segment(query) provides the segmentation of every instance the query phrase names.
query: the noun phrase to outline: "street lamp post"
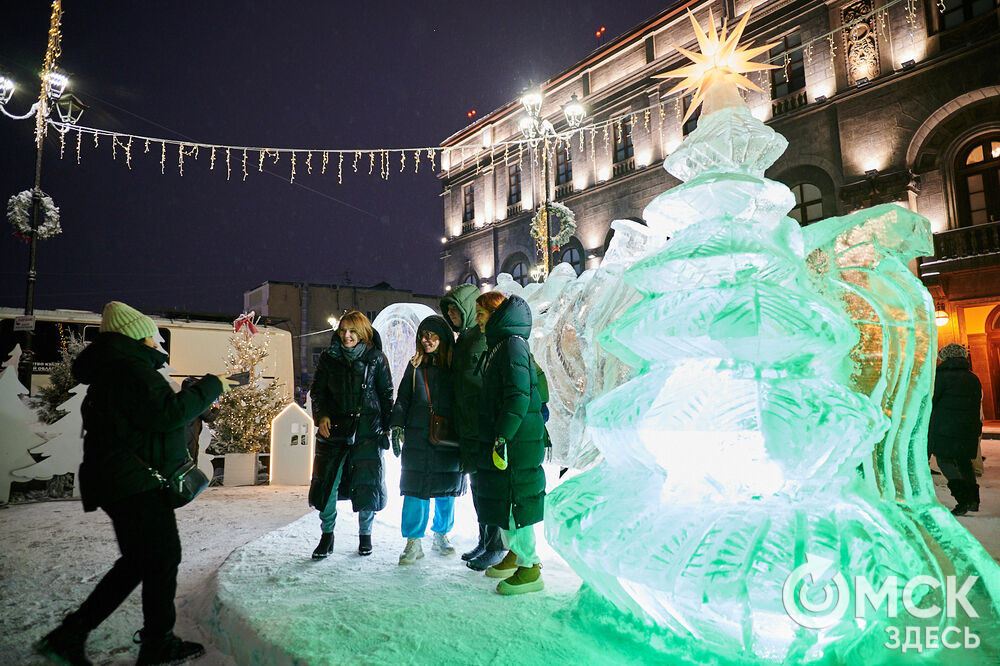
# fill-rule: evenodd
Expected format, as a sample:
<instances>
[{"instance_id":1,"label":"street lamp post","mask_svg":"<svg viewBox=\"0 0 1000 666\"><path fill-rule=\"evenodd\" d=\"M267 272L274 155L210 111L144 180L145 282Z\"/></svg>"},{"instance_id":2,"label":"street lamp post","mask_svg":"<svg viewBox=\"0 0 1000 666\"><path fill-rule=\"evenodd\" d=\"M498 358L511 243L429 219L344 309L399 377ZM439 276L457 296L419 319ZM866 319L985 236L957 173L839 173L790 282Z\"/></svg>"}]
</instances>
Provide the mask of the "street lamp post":
<instances>
[{"instance_id":1,"label":"street lamp post","mask_svg":"<svg viewBox=\"0 0 1000 666\"><path fill-rule=\"evenodd\" d=\"M44 139L49 118L54 106L63 123L75 124L87 107L73 95L65 92L69 79L55 68L55 63L60 47L61 1L54 0L48 36L48 44L41 77L41 85L38 99L24 115L12 114L5 108L16 88L13 80L0 75L0 112L9 117L18 120L34 118L36 154L32 199L31 228L29 236L29 260L24 314L28 317L33 315L36 277L37 231L39 227L43 194L41 187L41 173ZM20 379L30 392L33 369L33 323L24 336L18 374Z\"/></svg>"},{"instance_id":2,"label":"street lamp post","mask_svg":"<svg viewBox=\"0 0 1000 666\"><path fill-rule=\"evenodd\" d=\"M542 142L543 192L543 200L539 209L539 214L543 215L544 225L542 232L544 240L544 252L542 276L548 277L551 256L551 241L548 204L550 197L549 172L549 141L563 138L556 131L551 122L541 117L541 110L544 96L540 88L531 88L523 93L520 101L527 115L520 120L519 129L528 141L533 165L538 144ZM586 110L574 92L569 102L561 106L570 132L578 128L586 116Z\"/></svg>"}]
</instances>

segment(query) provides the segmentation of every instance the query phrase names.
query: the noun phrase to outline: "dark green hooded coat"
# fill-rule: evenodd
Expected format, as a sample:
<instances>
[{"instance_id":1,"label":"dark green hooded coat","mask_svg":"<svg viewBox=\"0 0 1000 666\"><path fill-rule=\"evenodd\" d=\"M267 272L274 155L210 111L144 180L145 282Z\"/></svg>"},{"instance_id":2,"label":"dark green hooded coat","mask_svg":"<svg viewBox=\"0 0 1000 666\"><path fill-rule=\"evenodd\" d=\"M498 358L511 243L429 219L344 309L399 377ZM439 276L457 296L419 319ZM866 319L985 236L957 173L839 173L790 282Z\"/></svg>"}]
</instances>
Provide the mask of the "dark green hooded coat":
<instances>
[{"instance_id":1,"label":"dark green hooded coat","mask_svg":"<svg viewBox=\"0 0 1000 666\"><path fill-rule=\"evenodd\" d=\"M453 424L457 429L460 445L460 452L463 471L472 472L477 470L479 400L482 389L483 377L476 372L480 357L486 350L486 338L475 322L475 303L480 291L474 284L464 284L458 286L440 301L442 315L455 332L459 334L452 353L451 371L455 398ZM462 327L455 327L448 315L448 307L453 303L462 314Z\"/></svg>"},{"instance_id":2,"label":"dark green hooded coat","mask_svg":"<svg viewBox=\"0 0 1000 666\"><path fill-rule=\"evenodd\" d=\"M167 361L166 355L122 334L109 332L100 334L95 341L82 351L73 363L72 374L78 382L89 385L82 409L84 435L84 455L80 470L80 491L85 511L92 511L140 493L158 488L161 484L149 471L147 465L167 477L188 458L185 426L205 411L222 392L222 384L216 376L209 374L176 394L158 370Z\"/></svg>"},{"instance_id":3,"label":"dark green hooded coat","mask_svg":"<svg viewBox=\"0 0 1000 666\"><path fill-rule=\"evenodd\" d=\"M480 403L479 492L474 498L480 523L508 528L512 512L516 528L543 521L545 477L541 464L544 456L544 425L536 373L527 340L531 330L531 314L529 305L518 296L511 296L491 315L485 330L488 348L482 367L483 389ZM507 443L508 468L499 471L492 462L493 443L497 437L503 437Z\"/></svg>"},{"instance_id":4,"label":"dark green hooded coat","mask_svg":"<svg viewBox=\"0 0 1000 666\"><path fill-rule=\"evenodd\" d=\"M335 332L330 347L321 355L311 390L313 416L316 423L326 416L333 422L348 420L360 404L361 410L354 441L351 445L331 434L331 439L317 438L308 503L322 512L333 490L332 485L336 470L332 467L342 447L349 447L337 493L340 500L351 499L353 511L379 511L385 507L387 496L384 474L383 450L389 446L387 436L393 401L393 387L387 361L381 349L381 341L377 330L372 342L356 361L350 362L345 358L339 337Z\"/></svg>"}]
</instances>

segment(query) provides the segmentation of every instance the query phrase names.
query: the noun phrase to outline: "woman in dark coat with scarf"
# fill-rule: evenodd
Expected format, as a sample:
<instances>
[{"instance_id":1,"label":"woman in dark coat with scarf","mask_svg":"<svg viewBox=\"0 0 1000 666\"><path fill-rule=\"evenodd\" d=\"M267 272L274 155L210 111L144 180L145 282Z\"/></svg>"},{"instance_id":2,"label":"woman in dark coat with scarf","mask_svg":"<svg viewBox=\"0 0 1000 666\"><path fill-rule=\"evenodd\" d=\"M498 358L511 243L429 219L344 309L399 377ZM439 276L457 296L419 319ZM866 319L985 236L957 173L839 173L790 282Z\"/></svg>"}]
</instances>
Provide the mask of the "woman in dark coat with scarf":
<instances>
[{"instance_id":1,"label":"woman in dark coat with scarf","mask_svg":"<svg viewBox=\"0 0 1000 666\"><path fill-rule=\"evenodd\" d=\"M465 487L458 448L432 444L429 437L432 414L446 418L453 424L453 390L450 366L454 337L446 321L441 316L429 316L418 326L415 355L407 366L400 384L391 419L393 452L401 456L400 492L404 497L401 521L402 536L408 539L399 560L399 564L411 564L423 557L422 540L429 520L430 498L434 498L434 517L431 529L433 535L432 548L444 556L453 555L455 551L447 536L453 527L455 497L464 493Z\"/></svg>"},{"instance_id":2,"label":"woman in dark coat with scarf","mask_svg":"<svg viewBox=\"0 0 1000 666\"><path fill-rule=\"evenodd\" d=\"M976 455L982 431L981 411L982 389L980 381L972 371L966 348L958 344L949 344L940 350L938 355L941 362L937 367L928 432L928 452L935 456L939 469L948 481L948 487L957 503L952 512L956 517L979 509L979 489L973 468L972 460Z\"/></svg>"},{"instance_id":3,"label":"woman in dark coat with scarf","mask_svg":"<svg viewBox=\"0 0 1000 666\"><path fill-rule=\"evenodd\" d=\"M392 406L393 387L387 361L381 350L381 341L365 315L357 311L349 311L341 318L330 347L321 355L310 393L314 419L319 429L308 503L320 511L321 539L311 557L321 559L332 553L338 499L349 499L359 516L359 555L366 556L372 553L371 532L375 513L385 507L387 494L384 480L383 450L389 446L387 436Z\"/></svg>"},{"instance_id":4,"label":"woman in dark coat with scarf","mask_svg":"<svg viewBox=\"0 0 1000 666\"><path fill-rule=\"evenodd\" d=\"M36 645L38 652L59 663L87 664L84 645L87 635L114 611L141 582L144 626L138 634L141 642L137 665L177 663L204 653L203 645L181 640L172 633L176 617L174 601L181 546L172 500L154 473L166 478L189 459L184 427L204 411L225 390L235 382L211 374L192 382L176 394L159 371L168 357L156 349L157 327L152 320L122 302L112 301L104 307L99 336L73 361L73 377L89 387L82 408L84 430L83 460L78 473L84 511L104 510L111 518L121 555L82 605Z\"/></svg>"},{"instance_id":5,"label":"woman in dark coat with scarf","mask_svg":"<svg viewBox=\"0 0 1000 666\"><path fill-rule=\"evenodd\" d=\"M541 465L544 457L545 432L536 372L527 339L530 334L532 322L530 306L518 296L505 297L497 292L488 292L477 299L476 309L477 319L486 336L488 348L479 365L484 378L480 409L479 494L475 498L479 519L483 522L501 527L510 550L500 562L486 569L486 576L505 579L498 584L497 592L507 595L539 591L544 587L540 574L540 564L535 549L534 524L543 521L545 475Z\"/></svg>"}]
</instances>

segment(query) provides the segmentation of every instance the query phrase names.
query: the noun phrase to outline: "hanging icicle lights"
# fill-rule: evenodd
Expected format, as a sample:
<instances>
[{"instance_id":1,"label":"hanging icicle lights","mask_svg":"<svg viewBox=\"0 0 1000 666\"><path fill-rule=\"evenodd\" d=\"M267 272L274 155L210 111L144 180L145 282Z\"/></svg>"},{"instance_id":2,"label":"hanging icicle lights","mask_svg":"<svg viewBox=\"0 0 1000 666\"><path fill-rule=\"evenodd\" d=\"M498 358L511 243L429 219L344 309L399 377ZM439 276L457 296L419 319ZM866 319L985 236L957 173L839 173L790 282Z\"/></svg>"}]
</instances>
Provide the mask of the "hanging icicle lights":
<instances>
[{"instance_id":1,"label":"hanging icicle lights","mask_svg":"<svg viewBox=\"0 0 1000 666\"><path fill-rule=\"evenodd\" d=\"M373 175L377 155L380 165L379 178L388 181L390 165L398 157L400 174L411 169L418 174L421 154L425 154L432 171L436 168L438 156L448 156L441 163L452 167L465 163L465 151L471 150L476 153L477 148L466 146L449 147L336 149L310 148L271 148L200 143L136 135L65 123L48 118L47 124L64 136L69 131L77 131L76 158L81 163L81 147L83 134L92 135L95 148L99 148L99 136L111 137L112 158L117 160L119 146L124 148L126 165L131 168L135 157L130 150L133 140L144 142L143 154L150 153L150 144L160 144L160 171L165 174L167 145L178 151L177 169L182 176L186 157L196 162L200 148L210 151L209 170L214 170L216 150L225 152L227 180L231 177L230 152L241 153L242 179L247 179L247 154L256 152L258 156L258 172L263 171L264 157L272 157L275 166L283 153L288 157L290 182L294 182L296 174L296 153L306 153L306 172L312 173L312 152L321 152L323 157L321 173L325 174L330 154L336 155L338 184L343 182L345 154L351 161L350 167L353 173L359 172L358 163L368 156L368 174ZM763 62L787 68L790 54L802 49L811 61L813 44L826 42L831 60L835 57L836 49L834 38L838 33L877 14L877 22L884 35L887 30L888 8L901 3L908 9L911 0L889 0L884 5L824 34L817 35L797 47L781 53ZM559 134L553 138L568 143L576 136L582 147L586 131L590 133L590 144L592 153L600 132L608 150L612 134L617 138L627 117L635 129L638 119L634 113L628 113ZM642 121L648 133L650 112L658 113L661 125L671 104L679 114L681 107L681 95L670 95L643 113ZM522 139L491 143L490 150L495 151L502 147L506 164L512 147L517 150L519 163L523 149L532 140ZM47 66L59 55L59 36L57 31L50 39L46 60ZM406 151L411 151L413 159L407 162ZM54 3L54 12L59 11L59 3ZM943 8L943 0L939 0L938 6ZM907 10L907 18L913 20Z\"/></svg>"}]
</instances>

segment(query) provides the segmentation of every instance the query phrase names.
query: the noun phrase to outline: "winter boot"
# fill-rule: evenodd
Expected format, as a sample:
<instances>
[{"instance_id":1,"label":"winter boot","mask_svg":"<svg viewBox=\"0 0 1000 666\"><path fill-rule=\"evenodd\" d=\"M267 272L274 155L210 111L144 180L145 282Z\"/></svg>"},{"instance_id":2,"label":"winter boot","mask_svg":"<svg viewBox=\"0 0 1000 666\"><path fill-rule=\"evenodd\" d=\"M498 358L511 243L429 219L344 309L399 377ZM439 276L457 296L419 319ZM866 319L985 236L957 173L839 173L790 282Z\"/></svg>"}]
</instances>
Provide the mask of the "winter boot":
<instances>
[{"instance_id":1,"label":"winter boot","mask_svg":"<svg viewBox=\"0 0 1000 666\"><path fill-rule=\"evenodd\" d=\"M34 648L37 653L58 664L72 666L91 666L91 662L87 659L85 651L85 642L89 632L74 626L72 622L65 622L35 643Z\"/></svg>"},{"instance_id":2,"label":"winter boot","mask_svg":"<svg viewBox=\"0 0 1000 666\"><path fill-rule=\"evenodd\" d=\"M467 562L478 557L484 553L486 549L484 542L485 527L481 524L479 526L479 537L478 542L474 548L462 554L461 555L461 559Z\"/></svg>"},{"instance_id":3,"label":"winter boot","mask_svg":"<svg viewBox=\"0 0 1000 666\"><path fill-rule=\"evenodd\" d=\"M361 556L367 556L371 554L373 550L372 546L371 535L359 535L359 541L358 554Z\"/></svg>"},{"instance_id":4,"label":"winter boot","mask_svg":"<svg viewBox=\"0 0 1000 666\"><path fill-rule=\"evenodd\" d=\"M540 564L536 564L530 567L517 567L515 573L499 583L496 589L499 594L504 595L514 595L540 591L544 588L544 584L541 578L540 571Z\"/></svg>"},{"instance_id":5,"label":"winter boot","mask_svg":"<svg viewBox=\"0 0 1000 666\"><path fill-rule=\"evenodd\" d=\"M500 562L504 559L505 554L505 550L485 550L482 554L466 562L466 566L475 571L483 571Z\"/></svg>"},{"instance_id":6,"label":"winter boot","mask_svg":"<svg viewBox=\"0 0 1000 666\"><path fill-rule=\"evenodd\" d=\"M323 559L329 556L333 552L334 540L334 534L323 532L319 543L312 554L312 559Z\"/></svg>"},{"instance_id":7,"label":"winter boot","mask_svg":"<svg viewBox=\"0 0 1000 666\"><path fill-rule=\"evenodd\" d=\"M421 539L407 539L407 542L403 552L399 557L399 565L409 564L413 564L419 559L423 558L424 554L422 548Z\"/></svg>"},{"instance_id":8,"label":"winter boot","mask_svg":"<svg viewBox=\"0 0 1000 666\"><path fill-rule=\"evenodd\" d=\"M448 538L446 534L437 533L433 533L432 544L432 549L437 551L443 556L450 556L455 554L455 549Z\"/></svg>"},{"instance_id":9,"label":"winter boot","mask_svg":"<svg viewBox=\"0 0 1000 666\"><path fill-rule=\"evenodd\" d=\"M487 568L485 572L487 577L494 578L507 578L511 576L518 570L517 561L517 556L511 549L499 562Z\"/></svg>"},{"instance_id":10,"label":"winter boot","mask_svg":"<svg viewBox=\"0 0 1000 666\"><path fill-rule=\"evenodd\" d=\"M963 516L967 514L969 510L969 506L967 502L967 491L966 484L968 483L961 479L954 479L948 481L947 485L956 502L956 506L951 511L952 515L957 516Z\"/></svg>"},{"instance_id":11,"label":"winter boot","mask_svg":"<svg viewBox=\"0 0 1000 666\"><path fill-rule=\"evenodd\" d=\"M205 650L201 644L195 642L183 641L171 632L155 638L150 636L146 636L143 630L138 630L132 640L141 644L136 666L149 666L181 664L204 654Z\"/></svg>"},{"instance_id":12,"label":"winter boot","mask_svg":"<svg viewBox=\"0 0 1000 666\"><path fill-rule=\"evenodd\" d=\"M980 489L978 483L973 481L969 483L967 503L970 512L978 512L980 505Z\"/></svg>"}]
</instances>

